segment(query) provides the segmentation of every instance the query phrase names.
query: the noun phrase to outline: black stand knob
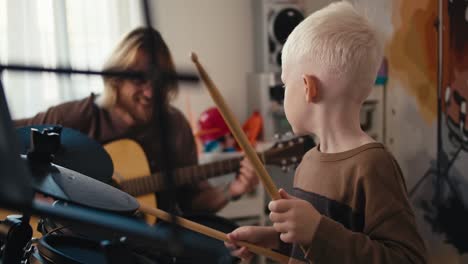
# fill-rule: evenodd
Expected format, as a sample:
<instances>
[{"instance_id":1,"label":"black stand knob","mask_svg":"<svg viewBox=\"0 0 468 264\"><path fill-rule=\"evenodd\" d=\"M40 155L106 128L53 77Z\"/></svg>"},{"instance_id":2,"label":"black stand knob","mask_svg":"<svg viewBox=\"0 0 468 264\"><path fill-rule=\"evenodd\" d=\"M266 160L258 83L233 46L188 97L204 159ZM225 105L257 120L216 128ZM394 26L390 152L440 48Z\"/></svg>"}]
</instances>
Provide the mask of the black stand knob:
<instances>
[{"instance_id":1,"label":"black stand knob","mask_svg":"<svg viewBox=\"0 0 468 264\"><path fill-rule=\"evenodd\" d=\"M35 162L39 162L50 163L53 159L56 152L60 149L61 143L61 135L62 127L58 126L47 128L42 131L34 128L31 129L30 140L30 148L27 154L28 159Z\"/></svg>"}]
</instances>

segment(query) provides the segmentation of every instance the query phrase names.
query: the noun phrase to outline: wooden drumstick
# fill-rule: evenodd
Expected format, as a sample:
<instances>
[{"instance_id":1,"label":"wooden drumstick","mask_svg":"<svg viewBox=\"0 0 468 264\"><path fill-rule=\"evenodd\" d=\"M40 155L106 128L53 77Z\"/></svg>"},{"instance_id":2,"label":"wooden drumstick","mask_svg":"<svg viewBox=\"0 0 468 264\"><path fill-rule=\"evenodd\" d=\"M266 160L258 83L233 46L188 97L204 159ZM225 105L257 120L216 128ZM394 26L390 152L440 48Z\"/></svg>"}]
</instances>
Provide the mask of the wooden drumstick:
<instances>
[{"instance_id":1,"label":"wooden drumstick","mask_svg":"<svg viewBox=\"0 0 468 264\"><path fill-rule=\"evenodd\" d=\"M268 192L272 200L276 200L281 198L276 186L260 160L252 146L250 144L245 134L237 120L229 108L221 94L216 86L200 63L196 54L192 51L191 58L198 70L201 78L205 84L212 98L216 104L232 133L252 164L257 174L260 178L264 186ZM305 247L300 245L301 250L306 253Z\"/></svg>"},{"instance_id":2,"label":"wooden drumstick","mask_svg":"<svg viewBox=\"0 0 468 264\"><path fill-rule=\"evenodd\" d=\"M204 82L210 94L213 99L236 140L241 147L252 164L257 174L260 178L264 186L272 199L274 200L281 199L277 188L253 148L250 144L245 134L237 120L230 110L221 94L205 70L200 63L196 54L192 52L191 54L191 58L198 70L201 78Z\"/></svg>"},{"instance_id":3,"label":"wooden drumstick","mask_svg":"<svg viewBox=\"0 0 468 264\"><path fill-rule=\"evenodd\" d=\"M176 217L176 223L181 226L188 229L225 242L230 242L226 234L217 230L208 227L189 220L185 219L181 217ZM244 246L254 253L265 256L273 260L277 261L281 263L288 263L289 257L269 249L245 242L237 242L235 243L241 246ZM140 204L139 210L147 214L151 215L168 222L172 221L171 215L164 211L159 209L150 207Z\"/></svg>"}]
</instances>

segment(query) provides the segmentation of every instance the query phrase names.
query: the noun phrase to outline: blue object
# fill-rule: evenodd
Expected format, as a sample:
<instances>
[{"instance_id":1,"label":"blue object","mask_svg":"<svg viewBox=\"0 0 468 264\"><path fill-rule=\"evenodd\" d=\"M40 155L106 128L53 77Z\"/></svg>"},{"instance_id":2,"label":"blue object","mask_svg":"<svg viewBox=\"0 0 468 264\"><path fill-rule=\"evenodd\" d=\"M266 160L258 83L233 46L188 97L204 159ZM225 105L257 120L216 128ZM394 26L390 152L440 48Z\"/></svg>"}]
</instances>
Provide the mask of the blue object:
<instances>
[{"instance_id":1,"label":"blue object","mask_svg":"<svg viewBox=\"0 0 468 264\"><path fill-rule=\"evenodd\" d=\"M384 85L387 83L388 79L388 65L387 60L388 59L384 58L381 65L376 78L375 83L377 85Z\"/></svg>"}]
</instances>

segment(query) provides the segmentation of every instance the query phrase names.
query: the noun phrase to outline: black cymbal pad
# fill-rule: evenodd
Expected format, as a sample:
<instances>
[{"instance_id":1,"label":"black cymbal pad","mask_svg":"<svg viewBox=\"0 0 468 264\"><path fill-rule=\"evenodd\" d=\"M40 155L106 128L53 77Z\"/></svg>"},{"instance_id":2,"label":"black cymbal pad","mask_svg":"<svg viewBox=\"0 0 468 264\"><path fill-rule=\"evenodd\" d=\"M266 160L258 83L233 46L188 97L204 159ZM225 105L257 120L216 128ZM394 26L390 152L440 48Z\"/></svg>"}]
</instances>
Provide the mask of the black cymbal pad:
<instances>
[{"instance_id":1,"label":"black cymbal pad","mask_svg":"<svg viewBox=\"0 0 468 264\"><path fill-rule=\"evenodd\" d=\"M57 165L61 166L80 173L102 182L109 183L111 182L113 171L113 165L110 157L100 144L86 135L74 129L63 127L60 136L60 146L58 150L54 155L52 162ZM20 154L27 154L31 147L31 129L36 129L40 131L52 127L56 127L56 125L37 125L22 127L16 129L17 134L20 141Z\"/></svg>"},{"instance_id":2,"label":"black cymbal pad","mask_svg":"<svg viewBox=\"0 0 468 264\"><path fill-rule=\"evenodd\" d=\"M52 163L47 164L28 161L33 175L33 187L36 191L63 201L71 202L76 204L107 211L119 213L124 213L131 214L139 208L139 203L134 197L116 188L86 176L82 174ZM22 158L27 159L24 155Z\"/></svg>"}]
</instances>

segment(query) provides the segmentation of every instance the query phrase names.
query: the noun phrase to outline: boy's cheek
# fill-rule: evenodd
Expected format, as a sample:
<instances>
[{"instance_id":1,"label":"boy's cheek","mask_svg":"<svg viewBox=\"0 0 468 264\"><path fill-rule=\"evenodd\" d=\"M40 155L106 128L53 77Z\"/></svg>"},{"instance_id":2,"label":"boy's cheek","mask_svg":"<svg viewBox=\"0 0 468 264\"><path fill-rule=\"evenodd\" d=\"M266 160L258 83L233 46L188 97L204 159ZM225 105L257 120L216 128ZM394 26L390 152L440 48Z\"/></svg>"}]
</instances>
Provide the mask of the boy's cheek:
<instances>
[{"instance_id":1,"label":"boy's cheek","mask_svg":"<svg viewBox=\"0 0 468 264\"><path fill-rule=\"evenodd\" d=\"M291 108L289 102L288 102L285 97L284 104L284 109L286 118L291 126L292 126L293 129L293 131L296 124L294 116L294 109Z\"/></svg>"},{"instance_id":2,"label":"boy's cheek","mask_svg":"<svg viewBox=\"0 0 468 264\"><path fill-rule=\"evenodd\" d=\"M298 122L297 117L297 113L291 113L290 112L289 117L287 113L286 116L286 117L288 121L291 126L292 129L294 134L300 133L302 131L300 122Z\"/></svg>"},{"instance_id":3,"label":"boy's cheek","mask_svg":"<svg viewBox=\"0 0 468 264\"><path fill-rule=\"evenodd\" d=\"M302 131L302 122L304 122L303 111L302 107L301 102L292 100L291 101L289 96L289 98L285 96L284 105L285 116L292 128L294 133L298 133Z\"/></svg>"},{"instance_id":4,"label":"boy's cheek","mask_svg":"<svg viewBox=\"0 0 468 264\"><path fill-rule=\"evenodd\" d=\"M285 91L285 95L283 103L284 110L286 118L287 119L289 123L291 123L290 118L290 106L288 92Z\"/></svg>"}]
</instances>

